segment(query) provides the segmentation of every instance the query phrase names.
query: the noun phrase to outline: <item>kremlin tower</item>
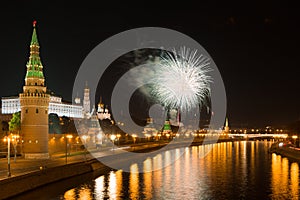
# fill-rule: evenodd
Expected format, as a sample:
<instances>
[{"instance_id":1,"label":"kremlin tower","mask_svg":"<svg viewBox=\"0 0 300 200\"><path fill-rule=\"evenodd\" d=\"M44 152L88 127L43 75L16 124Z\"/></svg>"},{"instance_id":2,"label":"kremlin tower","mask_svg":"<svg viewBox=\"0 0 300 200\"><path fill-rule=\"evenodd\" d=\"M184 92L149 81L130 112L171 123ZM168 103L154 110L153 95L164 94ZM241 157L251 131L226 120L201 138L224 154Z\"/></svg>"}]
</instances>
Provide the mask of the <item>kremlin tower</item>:
<instances>
[{"instance_id":1,"label":"kremlin tower","mask_svg":"<svg viewBox=\"0 0 300 200\"><path fill-rule=\"evenodd\" d=\"M30 46L30 53L29 60L27 63L27 70L25 78L25 84L23 87L23 93L19 93L21 112L21 132L23 137L24 143L23 150L25 158L32 159L42 159L49 158L48 147L48 110L50 98L50 95L46 93L45 79L43 73L43 66L41 62L39 49L40 47L38 41L36 30L36 20L33 23L33 32L31 41Z\"/></svg>"},{"instance_id":2,"label":"kremlin tower","mask_svg":"<svg viewBox=\"0 0 300 200\"><path fill-rule=\"evenodd\" d=\"M230 131L229 129L228 118L226 118L225 127L224 128L224 132L228 134Z\"/></svg>"},{"instance_id":3,"label":"kremlin tower","mask_svg":"<svg viewBox=\"0 0 300 200\"><path fill-rule=\"evenodd\" d=\"M83 107L84 112L85 116L89 118L91 113L90 112L90 89L88 88L87 81L85 87L84 92Z\"/></svg>"}]
</instances>

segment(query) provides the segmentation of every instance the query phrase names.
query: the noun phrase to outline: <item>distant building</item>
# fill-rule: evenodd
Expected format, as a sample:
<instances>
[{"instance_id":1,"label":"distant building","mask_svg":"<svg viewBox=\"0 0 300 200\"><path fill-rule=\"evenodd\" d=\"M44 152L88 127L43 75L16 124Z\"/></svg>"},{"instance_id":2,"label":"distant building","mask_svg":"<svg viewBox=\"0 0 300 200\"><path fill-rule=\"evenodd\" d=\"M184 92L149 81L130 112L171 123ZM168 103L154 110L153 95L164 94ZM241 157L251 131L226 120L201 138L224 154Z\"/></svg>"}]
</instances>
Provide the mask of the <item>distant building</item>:
<instances>
[{"instance_id":1,"label":"distant building","mask_svg":"<svg viewBox=\"0 0 300 200\"><path fill-rule=\"evenodd\" d=\"M97 113L98 119L103 120L103 119L107 119L111 120L111 114L109 112L108 108L106 107L105 106L102 102L102 98L100 96L100 101L98 105Z\"/></svg>"},{"instance_id":2,"label":"distant building","mask_svg":"<svg viewBox=\"0 0 300 200\"><path fill-rule=\"evenodd\" d=\"M147 123L145 127L144 128L143 132L146 137L148 137L156 135L158 131L156 129L154 126L153 122L153 118L147 118Z\"/></svg>"},{"instance_id":3,"label":"distant building","mask_svg":"<svg viewBox=\"0 0 300 200\"><path fill-rule=\"evenodd\" d=\"M230 129L229 130L228 118L226 118L226 120L224 130L225 133L229 133Z\"/></svg>"},{"instance_id":4,"label":"distant building","mask_svg":"<svg viewBox=\"0 0 300 200\"><path fill-rule=\"evenodd\" d=\"M171 125L169 120L165 120L164 126L162 132L164 134L170 134L172 132Z\"/></svg>"},{"instance_id":5,"label":"distant building","mask_svg":"<svg viewBox=\"0 0 300 200\"><path fill-rule=\"evenodd\" d=\"M90 105L90 90L87 85L87 81L86 84L84 91L83 107L84 113L85 115L89 116L91 111L90 108L91 110Z\"/></svg>"},{"instance_id":6,"label":"distant building","mask_svg":"<svg viewBox=\"0 0 300 200\"><path fill-rule=\"evenodd\" d=\"M100 147L102 144L102 142L104 135L99 123L97 113L95 109L93 109L93 113L91 115L89 127L88 134L89 140L88 147L93 147L95 145L96 148Z\"/></svg>"}]
</instances>

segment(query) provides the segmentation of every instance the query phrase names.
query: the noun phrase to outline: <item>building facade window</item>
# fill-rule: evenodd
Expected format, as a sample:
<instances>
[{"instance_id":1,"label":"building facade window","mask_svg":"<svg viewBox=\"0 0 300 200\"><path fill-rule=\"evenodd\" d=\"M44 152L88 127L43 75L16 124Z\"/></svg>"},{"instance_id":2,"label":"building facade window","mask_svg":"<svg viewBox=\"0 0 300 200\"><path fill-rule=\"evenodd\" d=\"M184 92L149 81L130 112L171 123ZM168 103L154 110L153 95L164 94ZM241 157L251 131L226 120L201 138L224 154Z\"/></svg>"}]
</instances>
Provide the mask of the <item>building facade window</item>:
<instances>
[{"instance_id":1,"label":"building facade window","mask_svg":"<svg viewBox=\"0 0 300 200\"><path fill-rule=\"evenodd\" d=\"M39 112L37 108L36 111L37 114Z\"/></svg>"}]
</instances>

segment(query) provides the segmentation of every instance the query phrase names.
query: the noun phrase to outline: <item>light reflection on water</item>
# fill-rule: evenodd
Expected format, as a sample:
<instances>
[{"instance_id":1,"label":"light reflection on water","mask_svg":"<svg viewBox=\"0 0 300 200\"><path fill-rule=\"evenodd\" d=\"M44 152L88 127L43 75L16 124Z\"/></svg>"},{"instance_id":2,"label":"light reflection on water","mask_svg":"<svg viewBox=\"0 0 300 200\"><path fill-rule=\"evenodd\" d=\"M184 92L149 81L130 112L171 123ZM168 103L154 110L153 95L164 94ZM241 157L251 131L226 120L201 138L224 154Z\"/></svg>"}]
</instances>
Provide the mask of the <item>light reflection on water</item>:
<instances>
[{"instance_id":1,"label":"light reflection on water","mask_svg":"<svg viewBox=\"0 0 300 200\"><path fill-rule=\"evenodd\" d=\"M267 152L272 143L266 141L262 142L254 141L249 142L243 141L241 142L232 142L213 144L213 149L203 159L201 155L210 148L209 145L197 146L185 149L176 149L167 151L145 160L142 166L133 163L130 168L130 173L120 171L112 171L108 174L98 177L94 181L87 184L83 184L64 193L59 197L65 199L183 199L181 200L190 199L299 199L299 164L277 155L273 154L272 155ZM161 170L152 172L151 169L162 166L163 162L167 163L182 152L182 151L187 150L182 156L171 165ZM138 173L139 168L143 168L146 173Z\"/></svg>"}]
</instances>

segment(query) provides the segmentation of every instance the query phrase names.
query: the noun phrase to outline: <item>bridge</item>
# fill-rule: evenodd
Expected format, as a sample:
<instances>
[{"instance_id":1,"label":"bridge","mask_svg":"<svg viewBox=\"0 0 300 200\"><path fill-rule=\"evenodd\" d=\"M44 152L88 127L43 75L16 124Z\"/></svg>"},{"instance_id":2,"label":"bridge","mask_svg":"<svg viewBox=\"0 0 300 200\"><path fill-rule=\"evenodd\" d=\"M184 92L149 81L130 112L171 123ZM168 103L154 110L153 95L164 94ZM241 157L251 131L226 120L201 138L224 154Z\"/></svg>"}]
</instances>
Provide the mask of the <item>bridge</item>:
<instances>
[{"instance_id":1,"label":"bridge","mask_svg":"<svg viewBox=\"0 0 300 200\"><path fill-rule=\"evenodd\" d=\"M288 134L259 134L261 133L253 134L246 134L240 133L238 134L226 134L230 137L238 137L251 138L255 139L256 138L273 138L284 139L288 137Z\"/></svg>"}]
</instances>

